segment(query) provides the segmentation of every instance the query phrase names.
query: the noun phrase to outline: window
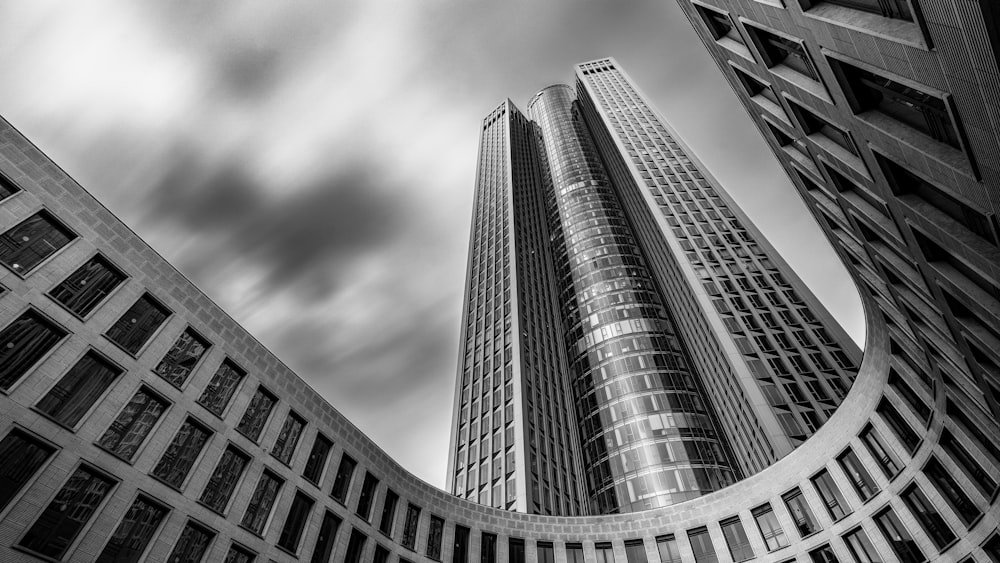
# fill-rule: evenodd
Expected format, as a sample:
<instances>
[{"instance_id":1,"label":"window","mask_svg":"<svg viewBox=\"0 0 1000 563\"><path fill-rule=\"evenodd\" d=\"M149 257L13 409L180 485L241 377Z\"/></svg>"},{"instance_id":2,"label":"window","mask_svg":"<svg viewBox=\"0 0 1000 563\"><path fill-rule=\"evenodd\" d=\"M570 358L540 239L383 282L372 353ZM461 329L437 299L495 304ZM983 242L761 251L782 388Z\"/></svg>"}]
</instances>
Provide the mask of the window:
<instances>
[{"instance_id":1,"label":"window","mask_svg":"<svg viewBox=\"0 0 1000 563\"><path fill-rule=\"evenodd\" d=\"M731 556L733 561L737 563L751 559L754 557L753 551L739 517L735 517L719 522Z\"/></svg>"},{"instance_id":2,"label":"window","mask_svg":"<svg viewBox=\"0 0 1000 563\"><path fill-rule=\"evenodd\" d=\"M713 39L717 41L725 37L727 37L743 45L743 40L733 22L727 14L703 7L699 5L693 5L701 17L709 31Z\"/></svg>"},{"instance_id":3,"label":"window","mask_svg":"<svg viewBox=\"0 0 1000 563\"><path fill-rule=\"evenodd\" d=\"M826 506L830 516L834 521L838 521L850 512L850 506L847 504L832 477L827 470L823 470L812 479L813 484Z\"/></svg>"},{"instance_id":4,"label":"window","mask_svg":"<svg viewBox=\"0 0 1000 563\"><path fill-rule=\"evenodd\" d=\"M480 545L480 563L497 563L497 535L482 531ZM580 558L578 561L573 559L570 555L571 545L567 543L567 563L584 563L582 555L582 546L577 547L580 551Z\"/></svg>"},{"instance_id":5,"label":"window","mask_svg":"<svg viewBox=\"0 0 1000 563\"><path fill-rule=\"evenodd\" d=\"M314 502L314 500L297 490L293 501L285 520L277 545L282 548L293 554L297 552L302 533L307 521Z\"/></svg>"},{"instance_id":6,"label":"window","mask_svg":"<svg viewBox=\"0 0 1000 563\"><path fill-rule=\"evenodd\" d=\"M250 460L248 455L238 450L232 446L228 446L224 452L202 494L200 502L219 514L223 514L230 498Z\"/></svg>"},{"instance_id":7,"label":"window","mask_svg":"<svg viewBox=\"0 0 1000 563\"><path fill-rule=\"evenodd\" d=\"M61 559L82 529L110 491L114 484L112 480L85 466L79 466L19 542L20 546L37 554L54 559Z\"/></svg>"},{"instance_id":8,"label":"window","mask_svg":"<svg viewBox=\"0 0 1000 563\"><path fill-rule=\"evenodd\" d=\"M197 402L214 414L221 417L224 411L241 380L246 376L246 372L237 366L227 358L222 364L209 383Z\"/></svg>"},{"instance_id":9,"label":"window","mask_svg":"<svg viewBox=\"0 0 1000 563\"><path fill-rule=\"evenodd\" d=\"M814 563L838 563L838 559L835 554L832 548L829 544L826 544L817 549L809 552L810 560Z\"/></svg>"},{"instance_id":10,"label":"window","mask_svg":"<svg viewBox=\"0 0 1000 563\"><path fill-rule=\"evenodd\" d=\"M656 542L660 563L680 563L681 559L675 537L672 535L661 536L656 538ZM581 558L579 563L583 563L582 552L581 548Z\"/></svg>"},{"instance_id":11,"label":"window","mask_svg":"<svg viewBox=\"0 0 1000 563\"><path fill-rule=\"evenodd\" d=\"M143 495L139 495L129 509L97 559L98 562L129 563L139 563L152 537L168 512L162 505Z\"/></svg>"},{"instance_id":12,"label":"window","mask_svg":"<svg viewBox=\"0 0 1000 563\"><path fill-rule=\"evenodd\" d=\"M853 451L849 449L838 457L838 462L851 482L855 490L863 502L866 501L878 492L878 488L857 456Z\"/></svg>"},{"instance_id":13,"label":"window","mask_svg":"<svg viewBox=\"0 0 1000 563\"><path fill-rule=\"evenodd\" d=\"M942 517L917 486L913 484L903 492L902 498L925 532L932 540L938 549L942 549L956 539L955 535Z\"/></svg>"},{"instance_id":14,"label":"window","mask_svg":"<svg viewBox=\"0 0 1000 563\"><path fill-rule=\"evenodd\" d=\"M16 184L4 175L0 174L0 200L6 199L8 197L21 190Z\"/></svg>"},{"instance_id":15,"label":"window","mask_svg":"<svg viewBox=\"0 0 1000 563\"><path fill-rule=\"evenodd\" d=\"M635 540L626 540L624 543L627 563L648 563L648 559L646 555L644 544L640 538ZM543 563L540 560L539 563Z\"/></svg>"},{"instance_id":16,"label":"window","mask_svg":"<svg viewBox=\"0 0 1000 563\"><path fill-rule=\"evenodd\" d=\"M430 521L430 525L428 530L426 550L426 556L431 559L437 561L441 561L441 552L444 522L442 518L432 515Z\"/></svg>"},{"instance_id":17,"label":"window","mask_svg":"<svg viewBox=\"0 0 1000 563\"><path fill-rule=\"evenodd\" d=\"M881 16L894 19L898 19L912 22L914 19L908 0L825 0L826 2L875 14Z\"/></svg>"},{"instance_id":18,"label":"window","mask_svg":"<svg viewBox=\"0 0 1000 563\"><path fill-rule=\"evenodd\" d=\"M324 512L324 516L312 555L309 563L329 563L331 558L335 543L336 535L342 520L332 512L328 510Z\"/></svg>"},{"instance_id":19,"label":"window","mask_svg":"<svg viewBox=\"0 0 1000 563\"><path fill-rule=\"evenodd\" d=\"M257 535L262 535L269 516L283 481L268 470L264 470L248 505L241 522L242 526Z\"/></svg>"},{"instance_id":20,"label":"window","mask_svg":"<svg viewBox=\"0 0 1000 563\"><path fill-rule=\"evenodd\" d=\"M73 428L93 406L114 380L122 373L121 369L93 351L88 351L34 407L67 428Z\"/></svg>"},{"instance_id":21,"label":"window","mask_svg":"<svg viewBox=\"0 0 1000 563\"><path fill-rule=\"evenodd\" d=\"M942 496L965 524L969 526L981 516L981 511L978 507L959 486L951 475L940 463L936 458L931 457L923 469L924 473Z\"/></svg>"},{"instance_id":22,"label":"window","mask_svg":"<svg viewBox=\"0 0 1000 563\"><path fill-rule=\"evenodd\" d=\"M130 461L167 407L167 403L143 386L132 398L119 414L116 419L96 443L102 448L123 460Z\"/></svg>"},{"instance_id":23,"label":"window","mask_svg":"<svg viewBox=\"0 0 1000 563\"><path fill-rule=\"evenodd\" d=\"M708 532L707 528L703 527L687 531L689 542L690 542L696 563L716 563L718 559Z\"/></svg>"},{"instance_id":24,"label":"window","mask_svg":"<svg viewBox=\"0 0 1000 563\"><path fill-rule=\"evenodd\" d=\"M147 293L140 297L106 332L106 336L128 353L134 355L138 352L165 320L169 316L170 312Z\"/></svg>"},{"instance_id":25,"label":"window","mask_svg":"<svg viewBox=\"0 0 1000 563\"><path fill-rule=\"evenodd\" d=\"M386 548L376 543L375 548L374 554L373 563L387 563L390 553Z\"/></svg>"},{"instance_id":26,"label":"window","mask_svg":"<svg viewBox=\"0 0 1000 563\"><path fill-rule=\"evenodd\" d=\"M947 190L927 181L902 166L876 152L873 153L893 192L904 203L910 205L922 205L934 212L945 215L956 223L956 227L964 228L995 245L997 240L993 217L956 197Z\"/></svg>"},{"instance_id":27,"label":"window","mask_svg":"<svg viewBox=\"0 0 1000 563\"><path fill-rule=\"evenodd\" d=\"M0 332L0 390L6 391L18 380L22 377L68 333L64 330L45 318L35 310L28 310Z\"/></svg>"},{"instance_id":28,"label":"window","mask_svg":"<svg viewBox=\"0 0 1000 563\"><path fill-rule=\"evenodd\" d=\"M468 554L470 534L469 528L459 525L455 525L455 531L454 548L452 552L452 563L468 563ZM544 562L539 558L539 563L555 563L552 560Z\"/></svg>"},{"instance_id":29,"label":"window","mask_svg":"<svg viewBox=\"0 0 1000 563\"><path fill-rule=\"evenodd\" d=\"M188 328L182 334L163 358L154 369L155 373L176 387L181 387L209 346L208 342L195 333L192 329Z\"/></svg>"},{"instance_id":30,"label":"window","mask_svg":"<svg viewBox=\"0 0 1000 563\"><path fill-rule=\"evenodd\" d=\"M386 535L391 537L395 516L396 508L399 498L397 494L390 489L387 489L383 503L383 507L379 523L379 530Z\"/></svg>"},{"instance_id":31,"label":"window","mask_svg":"<svg viewBox=\"0 0 1000 563\"><path fill-rule=\"evenodd\" d=\"M764 59L766 66L771 67L782 64L815 81L819 81L819 77L802 43L798 41L774 34L757 27L746 26L747 31L754 39Z\"/></svg>"},{"instance_id":32,"label":"window","mask_svg":"<svg viewBox=\"0 0 1000 563\"><path fill-rule=\"evenodd\" d=\"M21 489L37 472L56 450L54 448L36 439L25 432L15 428L0 441L0 511L4 510L8 504Z\"/></svg>"},{"instance_id":33,"label":"window","mask_svg":"<svg viewBox=\"0 0 1000 563\"><path fill-rule=\"evenodd\" d=\"M299 439L306 424L304 420L300 416L293 412L289 412L273 448L270 453L281 462L287 465L291 464L292 458Z\"/></svg>"},{"instance_id":34,"label":"window","mask_svg":"<svg viewBox=\"0 0 1000 563\"><path fill-rule=\"evenodd\" d=\"M357 464L357 462L344 453L338 468L331 493L331 497L341 503L345 503L354 471Z\"/></svg>"},{"instance_id":35,"label":"window","mask_svg":"<svg viewBox=\"0 0 1000 563\"><path fill-rule=\"evenodd\" d=\"M769 503L752 510L752 513L765 544L766 549L770 552L788 545L787 539Z\"/></svg>"},{"instance_id":36,"label":"window","mask_svg":"<svg viewBox=\"0 0 1000 563\"><path fill-rule=\"evenodd\" d=\"M997 487L997 483L959 442L947 428L943 433L939 442L951 458L983 494L987 498L991 498Z\"/></svg>"},{"instance_id":37,"label":"window","mask_svg":"<svg viewBox=\"0 0 1000 563\"><path fill-rule=\"evenodd\" d=\"M351 535L349 541L347 550L345 556L344 563L360 563L363 553L367 537L362 533L356 529L352 529Z\"/></svg>"},{"instance_id":38,"label":"window","mask_svg":"<svg viewBox=\"0 0 1000 563\"><path fill-rule=\"evenodd\" d=\"M376 494L379 481L376 477L369 472L366 472L358 502L356 513L366 521L370 520L371 508Z\"/></svg>"},{"instance_id":39,"label":"window","mask_svg":"<svg viewBox=\"0 0 1000 563\"><path fill-rule=\"evenodd\" d=\"M233 543L227 553L224 563L252 563L256 557L256 554L247 549L234 544Z\"/></svg>"},{"instance_id":40,"label":"window","mask_svg":"<svg viewBox=\"0 0 1000 563\"><path fill-rule=\"evenodd\" d=\"M169 561L181 563L199 563L206 553L215 533L203 526L192 521L188 521L183 530L169 558Z\"/></svg>"},{"instance_id":41,"label":"window","mask_svg":"<svg viewBox=\"0 0 1000 563\"><path fill-rule=\"evenodd\" d=\"M194 464L211 433L208 429L188 418L182 426L153 470L153 475L176 489L180 489L188 473Z\"/></svg>"},{"instance_id":42,"label":"window","mask_svg":"<svg viewBox=\"0 0 1000 563\"><path fill-rule=\"evenodd\" d=\"M944 99L904 85L896 81L835 59L829 59L830 63L839 79L854 113L876 112L914 129L936 140L947 144L957 149L961 148L960 134L956 125L949 114L947 105Z\"/></svg>"},{"instance_id":43,"label":"window","mask_svg":"<svg viewBox=\"0 0 1000 563\"><path fill-rule=\"evenodd\" d=\"M915 451L920 442L920 438L903 419L892 404L883 398L880 402L876 409L888 426L889 426L906 449L911 454Z\"/></svg>"},{"instance_id":44,"label":"window","mask_svg":"<svg viewBox=\"0 0 1000 563\"><path fill-rule=\"evenodd\" d=\"M96 255L49 292L49 296L80 317L85 317L91 312L117 287L125 280L126 276L101 255Z\"/></svg>"},{"instance_id":45,"label":"window","mask_svg":"<svg viewBox=\"0 0 1000 563\"><path fill-rule=\"evenodd\" d=\"M419 518L421 509L413 504L408 504L401 543L403 547L411 550L415 550Z\"/></svg>"},{"instance_id":46,"label":"window","mask_svg":"<svg viewBox=\"0 0 1000 563\"><path fill-rule=\"evenodd\" d=\"M856 563L880 563L882 560L864 530L860 527L846 534L843 538Z\"/></svg>"},{"instance_id":47,"label":"window","mask_svg":"<svg viewBox=\"0 0 1000 563\"><path fill-rule=\"evenodd\" d=\"M237 430L252 441L256 442L260 435L273 408L277 402L277 398L271 393L261 386L259 386L249 404L240 422L237 427Z\"/></svg>"},{"instance_id":48,"label":"window","mask_svg":"<svg viewBox=\"0 0 1000 563\"><path fill-rule=\"evenodd\" d=\"M820 529L811 511L800 490L796 488L790 492L783 495L783 499L796 525L800 537L804 538L814 533Z\"/></svg>"},{"instance_id":49,"label":"window","mask_svg":"<svg viewBox=\"0 0 1000 563\"><path fill-rule=\"evenodd\" d=\"M892 452L891 448L885 445L875 429L869 425L861 434L862 439L869 452L876 461L887 478L891 479L897 475L901 469L895 455Z\"/></svg>"},{"instance_id":50,"label":"window","mask_svg":"<svg viewBox=\"0 0 1000 563\"><path fill-rule=\"evenodd\" d=\"M333 445L331 441L321 434L317 434L315 441L309 455L303 474L306 479L318 485L321 479L323 470L325 467L328 455Z\"/></svg>"},{"instance_id":51,"label":"window","mask_svg":"<svg viewBox=\"0 0 1000 563\"><path fill-rule=\"evenodd\" d=\"M508 553L509 551L508 563L525 563L526 559L525 554L525 545L523 539L510 537L508 543Z\"/></svg>"},{"instance_id":52,"label":"window","mask_svg":"<svg viewBox=\"0 0 1000 563\"><path fill-rule=\"evenodd\" d=\"M75 234L71 232L46 211L42 211L30 217L1 235L0 236L0 262L16 273L21 274L27 273L47 258L76 238Z\"/></svg>"},{"instance_id":53,"label":"window","mask_svg":"<svg viewBox=\"0 0 1000 563\"><path fill-rule=\"evenodd\" d=\"M739 81L743 86L749 96L752 98L759 95L781 108L781 105L777 97L769 86L756 77L734 66L732 66Z\"/></svg>"},{"instance_id":54,"label":"window","mask_svg":"<svg viewBox=\"0 0 1000 563\"><path fill-rule=\"evenodd\" d=\"M808 134L812 134L821 135L852 154L856 156L859 155L857 149L849 133L840 127L832 124L824 118L817 115L812 111L795 102L789 101L789 106L791 107L803 129Z\"/></svg>"},{"instance_id":55,"label":"window","mask_svg":"<svg viewBox=\"0 0 1000 563\"><path fill-rule=\"evenodd\" d=\"M876 524L892 548L901 563L922 563L925 558L916 543L891 509L887 509L874 517Z\"/></svg>"}]
</instances>

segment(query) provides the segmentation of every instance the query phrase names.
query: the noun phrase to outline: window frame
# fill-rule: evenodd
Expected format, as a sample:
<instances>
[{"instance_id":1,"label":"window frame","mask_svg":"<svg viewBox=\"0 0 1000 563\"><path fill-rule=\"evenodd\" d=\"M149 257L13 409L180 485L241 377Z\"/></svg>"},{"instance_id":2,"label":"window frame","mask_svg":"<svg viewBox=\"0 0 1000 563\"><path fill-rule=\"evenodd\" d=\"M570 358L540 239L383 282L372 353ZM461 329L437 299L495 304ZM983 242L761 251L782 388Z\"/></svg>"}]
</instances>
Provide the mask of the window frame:
<instances>
[{"instance_id":1,"label":"window frame","mask_svg":"<svg viewBox=\"0 0 1000 563\"><path fill-rule=\"evenodd\" d=\"M52 286L44 295L74 317L84 322L89 320L120 291L127 286L132 277L122 268L100 251L94 251L79 264L73 271L66 275L57 283ZM94 303L89 311L82 315L73 310L54 296L53 292L82 268L94 260L102 260L108 269L117 272L121 277L117 284L99 300Z\"/></svg>"},{"instance_id":2,"label":"window frame","mask_svg":"<svg viewBox=\"0 0 1000 563\"><path fill-rule=\"evenodd\" d=\"M44 206L40 206L27 213L23 218L0 233L0 237L2 237L28 220L37 215L42 214L48 216L52 223L59 225L70 235L66 243L51 253L27 270L20 272L7 265L4 261L0 260L0 265L21 279L25 279L48 264L52 260L70 246L76 241L81 239L80 233L70 227L54 213Z\"/></svg>"}]
</instances>

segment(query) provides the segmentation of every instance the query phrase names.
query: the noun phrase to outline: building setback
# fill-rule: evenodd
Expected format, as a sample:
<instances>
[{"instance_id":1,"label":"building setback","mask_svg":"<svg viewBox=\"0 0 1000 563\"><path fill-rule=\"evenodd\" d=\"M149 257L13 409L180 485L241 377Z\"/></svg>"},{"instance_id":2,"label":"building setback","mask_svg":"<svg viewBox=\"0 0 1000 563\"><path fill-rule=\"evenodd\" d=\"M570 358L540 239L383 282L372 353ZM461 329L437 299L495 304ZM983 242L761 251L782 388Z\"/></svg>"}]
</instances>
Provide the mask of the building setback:
<instances>
[{"instance_id":1,"label":"building setback","mask_svg":"<svg viewBox=\"0 0 1000 563\"><path fill-rule=\"evenodd\" d=\"M665 506L703 495L763 469L811 436L833 413L849 389L861 352L709 175L611 58L577 65L577 89L560 85L543 89L528 102L529 122L508 100L484 119L453 426L449 486L454 494L494 506L543 514L616 513ZM500 262L517 270L513 285L492 277L491 259ZM499 392L501 368L512 391ZM540 200L546 205L548 224L540 224ZM499 418L503 404L511 407L513 418ZM520 197L532 205L509 206L508 200ZM500 302L513 304L505 309L501 333ZM494 392L489 394L491 350ZM516 438L498 444L500 433ZM585 503L568 502L580 493Z\"/></svg>"}]
</instances>

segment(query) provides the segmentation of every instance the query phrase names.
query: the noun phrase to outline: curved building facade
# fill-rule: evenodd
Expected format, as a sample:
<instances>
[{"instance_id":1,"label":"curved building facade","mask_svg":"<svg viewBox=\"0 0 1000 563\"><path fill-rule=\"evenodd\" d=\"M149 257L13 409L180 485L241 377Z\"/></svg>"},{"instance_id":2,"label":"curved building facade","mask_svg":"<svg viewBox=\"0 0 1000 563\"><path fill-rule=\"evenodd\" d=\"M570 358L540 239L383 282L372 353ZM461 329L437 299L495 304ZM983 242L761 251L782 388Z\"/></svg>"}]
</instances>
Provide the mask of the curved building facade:
<instances>
[{"instance_id":1,"label":"curved building facade","mask_svg":"<svg viewBox=\"0 0 1000 563\"><path fill-rule=\"evenodd\" d=\"M551 203L553 243L564 332L591 511L595 513L628 512L677 503L726 486L735 481L708 404L691 369L620 204L579 109L573 89L563 85L546 88L533 97L527 109L539 128L545 163L543 176Z\"/></svg>"}]
</instances>

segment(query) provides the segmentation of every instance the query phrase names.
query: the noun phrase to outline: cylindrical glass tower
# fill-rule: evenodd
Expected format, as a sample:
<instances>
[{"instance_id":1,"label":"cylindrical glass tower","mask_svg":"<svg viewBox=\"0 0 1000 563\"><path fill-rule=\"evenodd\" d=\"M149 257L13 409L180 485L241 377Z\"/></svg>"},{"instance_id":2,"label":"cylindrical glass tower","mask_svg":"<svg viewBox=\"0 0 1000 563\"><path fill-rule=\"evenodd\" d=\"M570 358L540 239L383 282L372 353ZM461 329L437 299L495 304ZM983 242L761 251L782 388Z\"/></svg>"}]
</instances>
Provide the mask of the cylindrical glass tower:
<instances>
[{"instance_id":1,"label":"cylindrical glass tower","mask_svg":"<svg viewBox=\"0 0 1000 563\"><path fill-rule=\"evenodd\" d=\"M595 513L627 512L669 505L714 491L733 482L733 474L708 406L670 320L577 105L574 91L566 85L548 87L532 97L527 110L537 126L545 167L554 257L560 293L559 298L591 509Z\"/></svg>"}]
</instances>

